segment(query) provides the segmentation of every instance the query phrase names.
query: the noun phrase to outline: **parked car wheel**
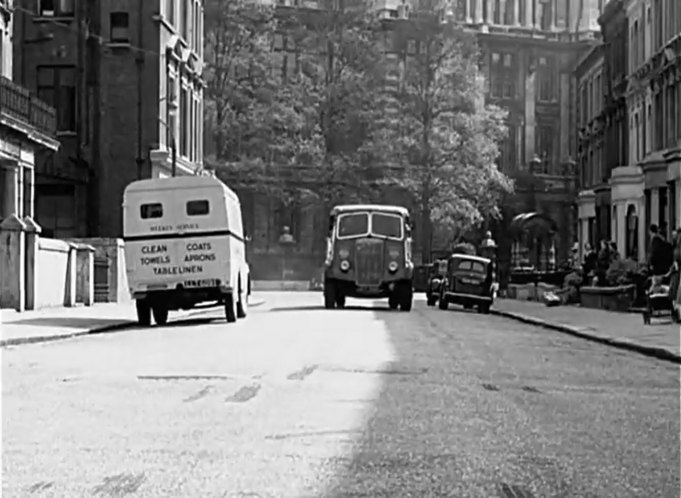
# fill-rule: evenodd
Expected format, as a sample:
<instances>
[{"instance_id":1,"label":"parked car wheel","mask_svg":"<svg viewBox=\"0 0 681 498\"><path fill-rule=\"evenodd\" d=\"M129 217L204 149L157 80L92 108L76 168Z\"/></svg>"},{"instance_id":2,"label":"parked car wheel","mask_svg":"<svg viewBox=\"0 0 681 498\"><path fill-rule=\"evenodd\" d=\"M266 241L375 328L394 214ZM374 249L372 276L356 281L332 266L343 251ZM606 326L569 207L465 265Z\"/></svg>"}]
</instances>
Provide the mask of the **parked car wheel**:
<instances>
[{"instance_id":1,"label":"parked car wheel","mask_svg":"<svg viewBox=\"0 0 681 498\"><path fill-rule=\"evenodd\" d=\"M157 325L166 325L168 318L168 310L165 306L161 305L156 305L152 308L154 320Z\"/></svg>"},{"instance_id":2,"label":"parked car wheel","mask_svg":"<svg viewBox=\"0 0 681 498\"><path fill-rule=\"evenodd\" d=\"M430 306L434 306L436 303L438 299L436 295L430 294L428 294L427 297L427 305Z\"/></svg>"},{"instance_id":3,"label":"parked car wheel","mask_svg":"<svg viewBox=\"0 0 681 498\"><path fill-rule=\"evenodd\" d=\"M447 310L448 308L448 302L446 296L444 295L444 291L441 291L440 293L438 305L439 309L443 310Z\"/></svg>"},{"instance_id":4,"label":"parked car wheel","mask_svg":"<svg viewBox=\"0 0 681 498\"><path fill-rule=\"evenodd\" d=\"M482 314L489 314L490 310L490 304L488 303L483 303L479 305L478 306L478 312Z\"/></svg>"},{"instance_id":5,"label":"parked car wheel","mask_svg":"<svg viewBox=\"0 0 681 498\"><path fill-rule=\"evenodd\" d=\"M151 326L151 308L148 302L144 299L137 299L136 302L136 310L138 322L140 326Z\"/></svg>"}]
</instances>

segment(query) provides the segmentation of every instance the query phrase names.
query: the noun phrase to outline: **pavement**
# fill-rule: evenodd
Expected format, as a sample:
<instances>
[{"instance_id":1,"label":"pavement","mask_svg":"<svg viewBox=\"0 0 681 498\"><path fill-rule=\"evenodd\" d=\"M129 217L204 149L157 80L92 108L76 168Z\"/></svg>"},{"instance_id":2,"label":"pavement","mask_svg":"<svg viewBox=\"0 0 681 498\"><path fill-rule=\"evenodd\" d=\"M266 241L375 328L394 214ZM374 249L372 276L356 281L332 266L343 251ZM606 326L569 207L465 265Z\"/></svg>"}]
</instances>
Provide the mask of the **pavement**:
<instances>
[{"instance_id":1,"label":"pavement","mask_svg":"<svg viewBox=\"0 0 681 498\"><path fill-rule=\"evenodd\" d=\"M272 293L243 320L227 325L217 309L164 325L2 349L3 415L2 496L77 497L81 496L318 498L365 497L549 498L558 497L679 497L680 467L679 370L678 365L498 316L428 307L420 295L411 313L389 311L385 302L349 300L347 310L323 310L320 293Z\"/></svg>"},{"instance_id":2,"label":"pavement","mask_svg":"<svg viewBox=\"0 0 681 498\"><path fill-rule=\"evenodd\" d=\"M134 301L124 303L98 303L92 306L45 308L32 311L18 312L6 309L0 310L0 347L67 339L84 335L108 332L119 331L136 325L137 321ZM194 315L198 310L169 312L169 321ZM250 298L249 308L264 304L264 298L255 292Z\"/></svg>"},{"instance_id":3,"label":"pavement","mask_svg":"<svg viewBox=\"0 0 681 498\"><path fill-rule=\"evenodd\" d=\"M651 325L644 325L641 314L615 312L571 306L548 307L542 303L507 299L497 299L493 305L492 313L504 317L570 334L586 339L634 351L681 364L681 327L668 317L653 318Z\"/></svg>"}]
</instances>

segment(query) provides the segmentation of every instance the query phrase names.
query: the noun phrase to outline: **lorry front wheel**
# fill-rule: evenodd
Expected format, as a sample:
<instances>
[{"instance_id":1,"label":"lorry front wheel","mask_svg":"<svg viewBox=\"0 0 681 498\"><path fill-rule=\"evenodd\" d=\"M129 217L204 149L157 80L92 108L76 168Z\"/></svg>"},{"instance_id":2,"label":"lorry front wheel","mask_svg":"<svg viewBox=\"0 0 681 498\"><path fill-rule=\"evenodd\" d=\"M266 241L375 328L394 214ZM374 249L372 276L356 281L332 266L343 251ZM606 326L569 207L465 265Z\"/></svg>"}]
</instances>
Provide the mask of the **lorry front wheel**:
<instances>
[{"instance_id":1,"label":"lorry front wheel","mask_svg":"<svg viewBox=\"0 0 681 498\"><path fill-rule=\"evenodd\" d=\"M224 303L226 320L228 323L232 323L236 322L237 318L235 307L235 302L234 295L231 293L225 295Z\"/></svg>"},{"instance_id":2,"label":"lorry front wheel","mask_svg":"<svg viewBox=\"0 0 681 498\"><path fill-rule=\"evenodd\" d=\"M399 289L399 299L400 311L404 311L408 312L412 310L413 294L413 290L410 282L401 285Z\"/></svg>"},{"instance_id":3,"label":"lorry front wheel","mask_svg":"<svg viewBox=\"0 0 681 498\"><path fill-rule=\"evenodd\" d=\"M151 326L151 308L149 304L146 299L136 299L136 309L137 317L139 325L144 326Z\"/></svg>"},{"instance_id":4,"label":"lorry front wheel","mask_svg":"<svg viewBox=\"0 0 681 498\"><path fill-rule=\"evenodd\" d=\"M324 285L324 303L325 309L334 309L337 302L337 290L335 282L329 280L325 280Z\"/></svg>"},{"instance_id":5,"label":"lorry front wheel","mask_svg":"<svg viewBox=\"0 0 681 498\"><path fill-rule=\"evenodd\" d=\"M166 325L168 318L168 310L166 306L160 305L156 305L152 308L154 319L157 325Z\"/></svg>"}]
</instances>

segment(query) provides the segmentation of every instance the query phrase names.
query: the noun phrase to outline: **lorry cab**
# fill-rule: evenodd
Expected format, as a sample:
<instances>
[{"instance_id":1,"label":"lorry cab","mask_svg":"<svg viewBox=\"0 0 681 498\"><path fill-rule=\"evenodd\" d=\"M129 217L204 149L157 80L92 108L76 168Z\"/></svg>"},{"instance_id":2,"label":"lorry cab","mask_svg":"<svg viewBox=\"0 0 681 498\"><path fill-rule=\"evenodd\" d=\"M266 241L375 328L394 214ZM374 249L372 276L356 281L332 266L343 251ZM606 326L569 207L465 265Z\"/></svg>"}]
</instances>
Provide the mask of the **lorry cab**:
<instances>
[{"instance_id":1,"label":"lorry cab","mask_svg":"<svg viewBox=\"0 0 681 498\"><path fill-rule=\"evenodd\" d=\"M327 309L344 307L346 297L369 298L373 299L387 297L390 308L411 311L413 296L413 275L414 267L411 257L411 226L408 209L400 206L382 205L340 205L333 208L330 213L324 281L324 304Z\"/></svg>"},{"instance_id":2,"label":"lorry cab","mask_svg":"<svg viewBox=\"0 0 681 498\"><path fill-rule=\"evenodd\" d=\"M169 310L190 309L201 303L224 305L227 322L246 317L248 296L250 292L250 275L246 257L240 202L236 194L217 178L204 176L186 176L172 178L139 180L128 185L124 192L123 213L124 249L129 289L136 302L138 319L141 325L150 325L152 312L157 325L166 323Z\"/></svg>"}]
</instances>

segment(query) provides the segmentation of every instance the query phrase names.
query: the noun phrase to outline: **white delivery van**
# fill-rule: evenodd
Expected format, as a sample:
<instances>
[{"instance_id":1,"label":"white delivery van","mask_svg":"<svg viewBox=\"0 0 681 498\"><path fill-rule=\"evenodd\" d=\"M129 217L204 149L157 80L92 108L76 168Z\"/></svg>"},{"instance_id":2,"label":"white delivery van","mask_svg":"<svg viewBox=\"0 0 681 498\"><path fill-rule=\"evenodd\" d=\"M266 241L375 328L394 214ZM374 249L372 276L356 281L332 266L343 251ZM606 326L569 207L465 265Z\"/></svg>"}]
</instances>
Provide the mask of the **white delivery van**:
<instances>
[{"instance_id":1,"label":"white delivery van","mask_svg":"<svg viewBox=\"0 0 681 498\"><path fill-rule=\"evenodd\" d=\"M250 272L247 264L240 203L236 194L217 178L204 176L184 176L170 178L139 180L128 185L124 191L123 214L123 225L127 274L130 291L137 304L137 316L141 325L150 325L152 313L156 324L166 324L169 310L190 309L201 303L224 305L227 323L246 316L248 297L250 293Z\"/></svg>"}]
</instances>

